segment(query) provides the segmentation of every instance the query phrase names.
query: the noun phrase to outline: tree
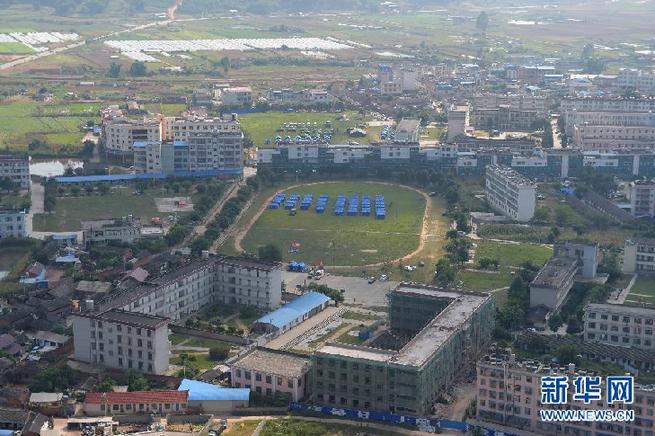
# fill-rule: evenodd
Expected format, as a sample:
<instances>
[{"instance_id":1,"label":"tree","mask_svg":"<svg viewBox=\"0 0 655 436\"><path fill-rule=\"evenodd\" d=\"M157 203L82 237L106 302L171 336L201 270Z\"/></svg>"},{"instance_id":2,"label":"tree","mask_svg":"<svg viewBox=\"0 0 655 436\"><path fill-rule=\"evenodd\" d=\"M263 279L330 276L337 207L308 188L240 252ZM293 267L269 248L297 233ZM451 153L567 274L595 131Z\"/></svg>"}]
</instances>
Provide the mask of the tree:
<instances>
[{"instance_id":1,"label":"tree","mask_svg":"<svg viewBox=\"0 0 655 436\"><path fill-rule=\"evenodd\" d=\"M227 348L214 347L209 350L209 358L215 361L224 361L229 355L229 349Z\"/></svg>"},{"instance_id":2,"label":"tree","mask_svg":"<svg viewBox=\"0 0 655 436\"><path fill-rule=\"evenodd\" d=\"M601 262L598 267L598 272L600 273L609 274L608 280L611 284L617 280L621 277L622 273L619 260L617 253L611 252L605 253Z\"/></svg>"},{"instance_id":3,"label":"tree","mask_svg":"<svg viewBox=\"0 0 655 436\"><path fill-rule=\"evenodd\" d=\"M194 254L198 254L204 251L209 249L211 245L211 243L207 238L203 236L200 236L195 239L192 242L190 247L192 251Z\"/></svg>"},{"instance_id":4,"label":"tree","mask_svg":"<svg viewBox=\"0 0 655 436\"><path fill-rule=\"evenodd\" d=\"M186 227L179 224L174 224L171 228L165 237L167 243L171 246L175 245L183 241L188 231Z\"/></svg>"},{"instance_id":5,"label":"tree","mask_svg":"<svg viewBox=\"0 0 655 436\"><path fill-rule=\"evenodd\" d=\"M533 221L542 223L544 222L548 222L550 219L550 209L547 207L541 207L537 209L536 209L533 217Z\"/></svg>"},{"instance_id":6,"label":"tree","mask_svg":"<svg viewBox=\"0 0 655 436\"><path fill-rule=\"evenodd\" d=\"M258 256L260 260L267 261L282 261L282 253L280 249L277 245L272 244L268 244L258 248Z\"/></svg>"},{"instance_id":7,"label":"tree","mask_svg":"<svg viewBox=\"0 0 655 436\"><path fill-rule=\"evenodd\" d=\"M122 65L117 63L113 62L112 63L109 69L108 76L112 78L118 78L120 75Z\"/></svg>"},{"instance_id":8,"label":"tree","mask_svg":"<svg viewBox=\"0 0 655 436\"><path fill-rule=\"evenodd\" d=\"M98 392L111 392L116 384L116 382L112 379L108 377L107 377L95 386L95 391Z\"/></svg>"},{"instance_id":9,"label":"tree","mask_svg":"<svg viewBox=\"0 0 655 436\"><path fill-rule=\"evenodd\" d=\"M563 320L560 314L558 313L556 314L551 316L548 321L549 328L553 331L557 331L563 324Z\"/></svg>"},{"instance_id":10,"label":"tree","mask_svg":"<svg viewBox=\"0 0 655 436\"><path fill-rule=\"evenodd\" d=\"M149 390L149 384L146 378L139 372L133 369L129 369L127 374L128 378L128 392L140 391Z\"/></svg>"},{"instance_id":11,"label":"tree","mask_svg":"<svg viewBox=\"0 0 655 436\"><path fill-rule=\"evenodd\" d=\"M446 246L446 250L450 255L451 259L458 264L462 264L469 260L469 251L472 246L471 240L461 237L449 241Z\"/></svg>"},{"instance_id":12,"label":"tree","mask_svg":"<svg viewBox=\"0 0 655 436\"><path fill-rule=\"evenodd\" d=\"M224 73L227 73L231 67L231 63L229 58L227 57L223 57L219 62L220 65L223 69Z\"/></svg>"},{"instance_id":13,"label":"tree","mask_svg":"<svg viewBox=\"0 0 655 436\"><path fill-rule=\"evenodd\" d=\"M446 286L453 283L455 280L457 272L456 268L451 264L449 260L445 258L441 258L436 264L435 277L435 282L442 286Z\"/></svg>"},{"instance_id":14,"label":"tree","mask_svg":"<svg viewBox=\"0 0 655 436\"><path fill-rule=\"evenodd\" d=\"M487 29L489 24L489 18L485 11L482 11L478 16L476 20L476 28L482 32L486 32Z\"/></svg>"},{"instance_id":15,"label":"tree","mask_svg":"<svg viewBox=\"0 0 655 436\"><path fill-rule=\"evenodd\" d=\"M135 61L130 67L129 73L131 76L138 77L142 77L147 75L147 69L145 63L140 61Z\"/></svg>"},{"instance_id":16,"label":"tree","mask_svg":"<svg viewBox=\"0 0 655 436\"><path fill-rule=\"evenodd\" d=\"M575 346L571 345L563 345L558 348L555 354L558 361L561 365L566 365L572 363L578 365L580 360Z\"/></svg>"}]
</instances>

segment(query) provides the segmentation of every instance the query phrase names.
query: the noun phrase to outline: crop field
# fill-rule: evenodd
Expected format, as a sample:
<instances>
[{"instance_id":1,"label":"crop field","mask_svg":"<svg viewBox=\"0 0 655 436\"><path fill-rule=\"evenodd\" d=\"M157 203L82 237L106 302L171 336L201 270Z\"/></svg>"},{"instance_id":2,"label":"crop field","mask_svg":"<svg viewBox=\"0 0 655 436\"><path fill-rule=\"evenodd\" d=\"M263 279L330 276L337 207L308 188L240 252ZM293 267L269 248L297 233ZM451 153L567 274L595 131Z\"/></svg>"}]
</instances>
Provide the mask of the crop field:
<instances>
[{"instance_id":1,"label":"crop field","mask_svg":"<svg viewBox=\"0 0 655 436\"><path fill-rule=\"evenodd\" d=\"M407 255L418 247L423 216L426 205L424 197L415 191L400 186L369 182L338 182L310 184L284 191L288 193L314 194L314 206L320 194L329 194L329 200L325 214L317 214L313 207L308 210L298 210L296 216L290 216L289 211L282 208L276 210L266 209L245 237L242 245L247 251L256 253L259 246L271 244L279 247L286 261L293 259L316 265L322 262L327 265L365 265L392 260ZM385 195L387 218L380 221L373 216L334 216L333 210L337 194L352 195ZM299 253L287 253L293 241L299 242L301 246Z\"/></svg>"},{"instance_id":2,"label":"crop field","mask_svg":"<svg viewBox=\"0 0 655 436\"><path fill-rule=\"evenodd\" d=\"M276 135L290 135L295 138L295 133L291 133L284 131L277 131L282 127L284 123L317 123L317 128L324 128L326 122L330 121L334 134L332 141L333 144L346 143L350 140L362 141L365 138L348 138L347 129L356 125L364 122L364 117L356 112L346 112L342 114L309 112L296 112L292 113L280 112L266 112L264 113L245 114L239 116L239 120L243 129L250 137L256 146L271 147L275 145L273 141L269 144L266 144L266 139L273 140ZM345 115L346 119L342 120L338 119L341 115Z\"/></svg>"},{"instance_id":3,"label":"crop field","mask_svg":"<svg viewBox=\"0 0 655 436\"><path fill-rule=\"evenodd\" d=\"M31 48L21 43L15 42L0 42L0 55L7 55L5 54L14 55L30 54L34 52Z\"/></svg>"},{"instance_id":4,"label":"crop field","mask_svg":"<svg viewBox=\"0 0 655 436\"><path fill-rule=\"evenodd\" d=\"M81 140L84 135L80 129L88 120L96 120L99 104L78 104L64 105L54 104L50 105L40 103L24 98L17 98L3 101L0 105L0 147L21 150L25 150L29 142L34 139L46 140L51 147L53 151L63 148L75 150L81 148Z\"/></svg>"}]
</instances>

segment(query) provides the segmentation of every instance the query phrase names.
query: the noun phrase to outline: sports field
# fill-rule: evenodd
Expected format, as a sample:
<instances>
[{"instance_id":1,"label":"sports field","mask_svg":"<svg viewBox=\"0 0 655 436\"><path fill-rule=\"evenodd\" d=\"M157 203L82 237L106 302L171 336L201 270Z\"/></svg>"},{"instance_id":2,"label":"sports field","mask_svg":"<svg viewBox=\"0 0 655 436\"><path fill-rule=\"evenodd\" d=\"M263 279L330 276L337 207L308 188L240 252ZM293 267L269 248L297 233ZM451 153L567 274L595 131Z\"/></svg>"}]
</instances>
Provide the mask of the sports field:
<instances>
[{"instance_id":1,"label":"sports field","mask_svg":"<svg viewBox=\"0 0 655 436\"><path fill-rule=\"evenodd\" d=\"M652 304L655 303L655 278L643 275L640 275L636 280L625 301L627 303L648 303Z\"/></svg>"},{"instance_id":2,"label":"sports field","mask_svg":"<svg viewBox=\"0 0 655 436\"><path fill-rule=\"evenodd\" d=\"M287 193L314 194L314 206L319 195L326 194L330 197L325 214L317 214L313 207L308 210L298 210L296 216L291 216L289 211L282 208L276 210L266 209L259 218L243 240L242 246L247 251L256 253L259 246L270 244L278 246L283 253L284 260L296 260L315 265L322 262L326 265L365 265L393 260L404 256L418 249L426 201L422 194L401 186L371 182L336 182L311 184L288 190ZM333 212L335 200L338 194L351 195L369 195L373 197L377 194L385 195L387 218L383 220L376 219L372 216L335 216ZM301 247L298 253L287 252L293 242L299 242Z\"/></svg>"}]
</instances>

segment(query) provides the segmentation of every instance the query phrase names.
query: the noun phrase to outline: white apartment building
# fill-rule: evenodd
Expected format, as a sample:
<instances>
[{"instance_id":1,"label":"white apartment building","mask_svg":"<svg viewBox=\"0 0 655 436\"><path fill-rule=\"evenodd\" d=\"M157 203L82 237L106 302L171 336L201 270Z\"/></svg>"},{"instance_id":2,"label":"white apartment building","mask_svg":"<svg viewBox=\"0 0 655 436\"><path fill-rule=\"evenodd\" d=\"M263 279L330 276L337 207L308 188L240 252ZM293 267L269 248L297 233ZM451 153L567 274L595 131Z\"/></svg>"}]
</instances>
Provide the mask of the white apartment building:
<instances>
[{"instance_id":1,"label":"white apartment building","mask_svg":"<svg viewBox=\"0 0 655 436\"><path fill-rule=\"evenodd\" d=\"M221 258L215 265L216 282L215 293L215 300L228 304L235 304L253 306L263 310L270 310L279 306L281 301L281 265L276 262L264 262L238 258Z\"/></svg>"},{"instance_id":2,"label":"white apartment building","mask_svg":"<svg viewBox=\"0 0 655 436\"><path fill-rule=\"evenodd\" d=\"M554 244L553 257L567 257L577 259L578 263L578 277L585 279L592 279L596 277L598 264L599 252L599 247L597 242L583 241L559 241Z\"/></svg>"},{"instance_id":3,"label":"white apartment building","mask_svg":"<svg viewBox=\"0 0 655 436\"><path fill-rule=\"evenodd\" d=\"M630 183L630 191L631 213L633 216L638 218L645 217L655 217L655 182L651 181L636 181Z\"/></svg>"},{"instance_id":4,"label":"white apartment building","mask_svg":"<svg viewBox=\"0 0 655 436\"><path fill-rule=\"evenodd\" d=\"M103 313L87 314L82 313L73 315L74 347L74 356L76 360L105 367L126 370L133 369L148 373L164 374L168 367L170 348L168 337L168 319L162 317L137 313L132 313L113 309Z\"/></svg>"},{"instance_id":5,"label":"white apartment building","mask_svg":"<svg viewBox=\"0 0 655 436\"><path fill-rule=\"evenodd\" d=\"M238 169L243 167L243 135L240 128L233 130L216 130L209 132L199 132L189 133L186 140L188 155L187 161L189 166L183 168L179 165L174 165L175 170L198 171L226 169ZM182 145L180 144L178 151L182 150Z\"/></svg>"},{"instance_id":6,"label":"white apartment building","mask_svg":"<svg viewBox=\"0 0 655 436\"><path fill-rule=\"evenodd\" d=\"M104 133L105 147L109 153L116 154L131 154L133 151L133 146L135 142L148 141L160 141L162 138L162 123L160 119L144 119L139 121L120 119L110 121L104 124Z\"/></svg>"},{"instance_id":7,"label":"white apartment building","mask_svg":"<svg viewBox=\"0 0 655 436\"><path fill-rule=\"evenodd\" d=\"M465 135L470 123L469 114L469 105L452 105L448 111L448 123L447 136L448 142L452 142L457 137Z\"/></svg>"},{"instance_id":8,"label":"white apartment building","mask_svg":"<svg viewBox=\"0 0 655 436\"><path fill-rule=\"evenodd\" d=\"M612 345L637 348L650 351L655 350L655 342L654 331L655 309L647 307L609 304L588 304L584 310L584 339L587 341L600 342Z\"/></svg>"},{"instance_id":9,"label":"white apartment building","mask_svg":"<svg viewBox=\"0 0 655 436\"><path fill-rule=\"evenodd\" d=\"M578 269L578 262L576 258L568 257L551 257L530 284L530 307L544 306L551 310L555 310L562 304L573 285Z\"/></svg>"},{"instance_id":10,"label":"white apartment building","mask_svg":"<svg viewBox=\"0 0 655 436\"><path fill-rule=\"evenodd\" d=\"M23 238L27 236L27 233L25 225L26 211L6 210L0 209L0 240L7 238Z\"/></svg>"},{"instance_id":11,"label":"white apartment building","mask_svg":"<svg viewBox=\"0 0 655 436\"><path fill-rule=\"evenodd\" d=\"M497 165L488 165L486 169L486 175L485 186L486 198L491 207L506 216L516 221L525 222L529 221L534 215L536 204L536 184L522 175L510 168Z\"/></svg>"},{"instance_id":12,"label":"white apartment building","mask_svg":"<svg viewBox=\"0 0 655 436\"><path fill-rule=\"evenodd\" d=\"M8 178L11 180L15 187L22 191L29 190L31 185L29 167L29 156L21 157L13 155L0 155L0 178Z\"/></svg>"},{"instance_id":13,"label":"white apartment building","mask_svg":"<svg viewBox=\"0 0 655 436\"><path fill-rule=\"evenodd\" d=\"M651 274L655 273L655 240L643 239L634 240L626 240L624 244L623 262L622 267L622 272L626 274L632 274L636 273L641 274Z\"/></svg>"},{"instance_id":14,"label":"white apartment building","mask_svg":"<svg viewBox=\"0 0 655 436\"><path fill-rule=\"evenodd\" d=\"M141 237L141 224L140 219L131 216L120 218L82 221L83 240L85 245L98 244L105 244L110 242L133 243Z\"/></svg>"},{"instance_id":15,"label":"white apartment building","mask_svg":"<svg viewBox=\"0 0 655 436\"><path fill-rule=\"evenodd\" d=\"M635 69L621 68L616 79L616 86L620 88L631 88L641 93L647 94L651 94L655 93L655 75L651 72Z\"/></svg>"},{"instance_id":16,"label":"white apartment building","mask_svg":"<svg viewBox=\"0 0 655 436\"><path fill-rule=\"evenodd\" d=\"M655 420L655 389L651 386L635 385L634 404L608 404L606 395L602 395L602 401L593 401L587 405L572 398L575 391L573 384L574 377L594 375L592 371L576 370L575 364L563 365L547 365L539 361L519 360L512 354L500 353L486 356L477 363L477 395L476 402L477 420L492 424L498 424L506 432L519 434L552 436L569 435L599 436L612 435L652 436ZM635 411L635 421L622 423L606 422L545 422L541 420L540 410L556 407L541 404L541 378L547 376L568 376L569 384L566 409L605 410L627 409ZM605 385L601 389L605 393Z\"/></svg>"},{"instance_id":17,"label":"white apartment building","mask_svg":"<svg viewBox=\"0 0 655 436\"><path fill-rule=\"evenodd\" d=\"M253 99L253 90L249 87L230 87L232 88L227 88L222 91L222 104L225 106L233 106L248 107L252 105Z\"/></svg>"},{"instance_id":18,"label":"white apartment building","mask_svg":"<svg viewBox=\"0 0 655 436\"><path fill-rule=\"evenodd\" d=\"M166 125L165 130L171 134L168 138L175 140L182 141L187 140L190 135L194 133L203 133L216 132L222 134L231 134L238 136L242 135L240 125L238 122L236 114L227 114L222 117L212 118L204 118L193 116L185 118L167 118L165 121Z\"/></svg>"},{"instance_id":19,"label":"white apartment building","mask_svg":"<svg viewBox=\"0 0 655 436\"><path fill-rule=\"evenodd\" d=\"M573 127L573 142L586 150L608 151L617 150L631 151L638 150L651 150L655 145L655 126L635 125L601 125L575 124Z\"/></svg>"}]
</instances>

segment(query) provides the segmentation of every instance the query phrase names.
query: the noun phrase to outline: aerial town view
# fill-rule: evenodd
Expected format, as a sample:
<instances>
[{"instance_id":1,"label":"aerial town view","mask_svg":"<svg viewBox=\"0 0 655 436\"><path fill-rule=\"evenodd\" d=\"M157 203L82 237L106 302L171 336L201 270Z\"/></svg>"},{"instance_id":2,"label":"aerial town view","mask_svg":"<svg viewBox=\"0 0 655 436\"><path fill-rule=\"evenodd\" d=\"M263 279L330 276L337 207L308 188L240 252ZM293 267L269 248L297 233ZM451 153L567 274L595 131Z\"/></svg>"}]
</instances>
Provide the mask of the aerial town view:
<instances>
[{"instance_id":1,"label":"aerial town view","mask_svg":"<svg viewBox=\"0 0 655 436\"><path fill-rule=\"evenodd\" d=\"M441 434L487 436L655 436L655 0L0 0L0 435L388 436Z\"/></svg>"}]
</instances>

